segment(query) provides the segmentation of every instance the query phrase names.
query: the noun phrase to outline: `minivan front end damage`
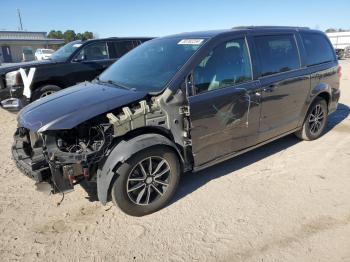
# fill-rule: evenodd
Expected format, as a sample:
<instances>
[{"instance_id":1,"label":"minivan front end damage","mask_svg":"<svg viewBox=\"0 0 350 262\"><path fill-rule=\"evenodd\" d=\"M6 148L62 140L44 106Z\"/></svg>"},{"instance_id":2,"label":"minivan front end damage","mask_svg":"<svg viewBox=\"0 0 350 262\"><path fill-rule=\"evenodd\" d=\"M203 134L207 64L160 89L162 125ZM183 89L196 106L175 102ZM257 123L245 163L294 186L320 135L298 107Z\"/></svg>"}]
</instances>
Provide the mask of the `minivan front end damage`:
<instances>
[{"instance_id":1,"label":"minivan front end damage","mask_svg":"<svg viewBox=\"0 0 350 262\"><path fill-rule=\"evenodd\" d=\"M191 144L189 132L189 125L186 121L186 115L181 108L186 102L184 94L180 91L175 95L168 91L159 96L150 97L150 99L138 101L123 107L107 112L85 122L71 129L55 130L50 130L43 132L35 132L23 127L19 127L15 135L15 140L12 150L14 160L24 173L35 180L38 184L45 183L50 185L52 194L72 191L75 184L85 180L95 182L97 179L98 194L102 203L106 202L108 188L114 174L109 166L107 170L104 165L113 162L113 167L126 160L136 149L141 150L153 145L155 141L159 144L165 144L175 149L182 161L184 170L190 170L192 161L191 150ZM135 137L155 130L160 130L158 134L150 134L139 145L133 144L141 142L132 139ZM167 136L158 135L163 131L167 132ZM147 127L152 131L146 131ZM125 145L128 145L126 150Z\"/></svg>"}]
</instances>

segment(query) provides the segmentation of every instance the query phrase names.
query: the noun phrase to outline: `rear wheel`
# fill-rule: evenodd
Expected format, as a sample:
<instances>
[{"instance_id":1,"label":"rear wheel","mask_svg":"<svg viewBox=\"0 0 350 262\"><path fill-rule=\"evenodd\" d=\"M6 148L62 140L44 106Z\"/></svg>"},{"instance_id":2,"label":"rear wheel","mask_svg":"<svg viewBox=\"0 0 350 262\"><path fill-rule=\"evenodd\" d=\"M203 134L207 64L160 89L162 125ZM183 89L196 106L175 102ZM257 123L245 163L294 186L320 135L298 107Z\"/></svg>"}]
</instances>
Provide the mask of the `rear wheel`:
<instances>
[{"instance_id":1,"label":"rear wheel","mask_svg":"<svg viewBox=\"0 0 350 262\"><path fill-rule=\"evenodd\" d=\"M180 165L177 155L170 149L166 147L152 147L136 154L124 163L117 171L119 176L113 184L111 193L113 202L126 213L133 216L143 216L154 212L164 207L170 200L176 191L180 177Z\"/></svg>"},{"instance_id":2,"label":"rear wheel","mask_svg":"<svg viewBox=\"0 0 350 262\"><path fill-rule=\"evenodd\" d=\"M37 89L33 92L32 101L34 101L40 98L42 98L52 94L61 90L61 88L55 85L46 85Z\"/></svg>"},{"instance_id":3,"label":"rear wheel","mask_svg":"<svg viewBox=\"0 0 350 262\"><path fill-rule=\"evenodd\" d=\"M314 140L318 138L322 135L326 125L328 114L328 107L326 102L324 98L319 97L315 99L315 100L312 104L309 109L301 130L300 130L295 133L297 137L303 140Z\"/></svg>"}]
</instances>

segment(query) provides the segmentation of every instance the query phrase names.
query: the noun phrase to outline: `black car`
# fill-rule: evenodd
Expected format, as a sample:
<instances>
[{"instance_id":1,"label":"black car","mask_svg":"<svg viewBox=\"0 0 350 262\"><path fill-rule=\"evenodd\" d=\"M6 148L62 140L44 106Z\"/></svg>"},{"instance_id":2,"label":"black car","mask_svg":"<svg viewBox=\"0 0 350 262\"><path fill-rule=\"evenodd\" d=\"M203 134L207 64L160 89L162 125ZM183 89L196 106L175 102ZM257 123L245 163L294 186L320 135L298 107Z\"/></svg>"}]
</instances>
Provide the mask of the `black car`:
<instances>
[{"instance_id":1,"label":"black car","mask_svg":"<svg viewBox=\"0 0 350 262\"><path fill-rule=\"evenodd\" d=\"M23 172L37 181L39 185L50 185L53 192L65 192L73 189L74 184L82 180L96 181L99 200L105 205L109 197L127 214L139 216L151 213L163 207L175 193L181 174L190 171L197 171L243 153L293 132L303 140L313 140L321 136L325 127L328 115L336 110L340 94L339 85L341 70L330 42L322 32L305 28L283 27L248 27L230 30L186 33L151 40L129 52L93 81L83 83L39 100L24 108L18 117L18 129L15 135L15 143L12 149L15 161Z\"/></svg>"},{"instance_id":2,"label":"black car","mask_svg":"<svg viewBox=\"0 0 350 262\"><path fill-rule=\"evenodd\" d=\"M0 100L3 107L10 110L15 110L20 109L23 105L83 81L90 81L105 70L109 66L123 55L140 44L151 39L142 37L132 38L113 38L97 39L85 41L74 41L67 44L54 53L48 61L37 61L10 65L0 67Z\"/></svg>"}]
</instances>

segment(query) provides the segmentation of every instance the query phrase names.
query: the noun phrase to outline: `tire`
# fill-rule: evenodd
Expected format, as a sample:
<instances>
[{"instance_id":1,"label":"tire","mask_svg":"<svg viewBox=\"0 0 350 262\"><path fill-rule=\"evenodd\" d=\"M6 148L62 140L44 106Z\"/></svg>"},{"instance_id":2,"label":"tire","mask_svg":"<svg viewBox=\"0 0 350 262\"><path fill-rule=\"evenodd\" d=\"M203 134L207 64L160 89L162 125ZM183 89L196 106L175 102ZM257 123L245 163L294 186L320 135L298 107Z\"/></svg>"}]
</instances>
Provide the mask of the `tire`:
<instances>
[{"instance_id":1,"label":"tire","mask_svg":"<svg viewBox=\"0 0 350 262\"><path fill-rule=\"evenodd\" d=\"M46 96L59 91L61 90L61 88L55 85L46 85L38 88L33 92L32 101L34 101L38 99Z\"/></svg>"},{"instance_id":2,"label":"tire","mask_svg":"<svg viewBox=\"0 0 350 262\"><path fill-rule=\"evenodd\" d=\"M328 106L326 100L320 97L317 97L310 107L308 111L305 119L301 129L294 134L300 139L309 141L314 140L320 137L323 133L327 122L328 114Z\"/></svg>"},{"instance_id":3,"label":"tire","mask_svg":"<svg viewBox=\"0 0 350 262\"><path fill-rule=\"evenodd\" d=\"M178 157L170 148L162 146L157 146L146 149L139 152L134 155L117 169L118 176L113 185L111 190L112 200L114 204L127 214L133 216L143 216L157 211L166 206L173 196L177 189L180 178L180 165ZM152 173L149 168L150 159L152 164L151 166ZM140 169L142 164L144 172ZM166 172L167 168L170 170Z\"/></svg>"}]
</instances>

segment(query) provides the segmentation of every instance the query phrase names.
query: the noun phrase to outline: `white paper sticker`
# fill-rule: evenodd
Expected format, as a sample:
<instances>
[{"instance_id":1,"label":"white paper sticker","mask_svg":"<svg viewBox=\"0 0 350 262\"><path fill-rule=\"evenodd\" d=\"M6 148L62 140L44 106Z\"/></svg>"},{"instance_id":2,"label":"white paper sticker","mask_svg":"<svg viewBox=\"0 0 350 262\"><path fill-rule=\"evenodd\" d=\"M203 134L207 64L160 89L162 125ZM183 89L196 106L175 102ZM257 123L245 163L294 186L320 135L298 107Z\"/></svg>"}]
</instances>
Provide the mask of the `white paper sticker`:
<instances>
[{"instance_id":1,"label":"white paper sticker","mask_svg":"<svg viewBox=\"0 0 350 262\"><path fill-rule=\"evenodd\" d=\"M179 44L177 45L199 45L205 40L203 39L183 39L177 43Z\"/></svg>"},{"instance_id":2,"label":"white paper sticker","mask_svg":"<svg viewBox=\"0 0 350 262\"><path fill-rule=\"evenodd\" d=\"M74 44L73 47L77 48L81 46L83 44Z\"/></svg>"}]
</instances>

